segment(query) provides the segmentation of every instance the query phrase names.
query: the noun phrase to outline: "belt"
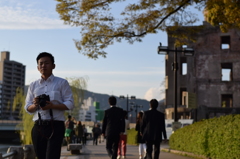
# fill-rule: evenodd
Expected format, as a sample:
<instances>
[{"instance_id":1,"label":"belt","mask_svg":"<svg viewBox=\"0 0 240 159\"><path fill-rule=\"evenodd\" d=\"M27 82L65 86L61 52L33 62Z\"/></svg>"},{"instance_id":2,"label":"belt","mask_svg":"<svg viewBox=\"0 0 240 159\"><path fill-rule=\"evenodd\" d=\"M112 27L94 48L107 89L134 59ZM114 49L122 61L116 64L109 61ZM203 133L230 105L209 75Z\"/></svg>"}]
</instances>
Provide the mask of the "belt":
<instances>
[{"instance_id":1,"label":"belt","mask_svg":"<svg viewBox=\"0 0 240 159\"><path fill-rule=\"evenodd\" d=\"M53 120L39 120L41 121L37 120L35 121L35 125L51 125L53 123L57 123L62 122L64 121L59 121L55 120L51 121Z\"/></svg>"}]
</instances>

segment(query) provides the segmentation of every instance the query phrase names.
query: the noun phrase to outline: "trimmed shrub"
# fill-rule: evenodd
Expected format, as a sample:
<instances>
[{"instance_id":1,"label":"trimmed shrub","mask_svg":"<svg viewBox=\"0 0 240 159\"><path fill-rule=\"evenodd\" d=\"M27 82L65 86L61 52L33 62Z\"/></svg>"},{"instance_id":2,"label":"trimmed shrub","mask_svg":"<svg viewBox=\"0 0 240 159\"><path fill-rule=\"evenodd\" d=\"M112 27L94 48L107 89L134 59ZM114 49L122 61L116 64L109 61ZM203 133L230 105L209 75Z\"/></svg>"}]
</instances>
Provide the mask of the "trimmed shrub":
<instances>
[{"instance_id":1,"label":"trimmed shrub","mask_svg":"<svg viewBox=\"0 0 240 159\"><path fill-rule=\"evenodd\" d=\"M240 157L240 115L229 115L223 116L217 118L207 119L197 122L179 129L173 133L170 137L169 142L170 148L173 149L182 151L189 152L199 155L203 155L210 158L219 159L239 159Z\"/></svg>"}]
</instances>

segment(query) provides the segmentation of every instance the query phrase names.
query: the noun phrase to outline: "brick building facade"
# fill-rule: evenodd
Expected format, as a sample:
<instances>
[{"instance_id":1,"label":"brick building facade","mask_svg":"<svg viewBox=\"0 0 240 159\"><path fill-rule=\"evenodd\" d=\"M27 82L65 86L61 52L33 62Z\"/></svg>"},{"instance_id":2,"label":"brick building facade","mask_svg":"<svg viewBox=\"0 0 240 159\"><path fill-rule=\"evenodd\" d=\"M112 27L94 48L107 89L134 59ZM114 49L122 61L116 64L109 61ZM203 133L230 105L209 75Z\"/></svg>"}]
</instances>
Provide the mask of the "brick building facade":
<instances>
[{"instance_id":1,"label":"brick building facade","mask_svg":"<svg viewBox=\"0 0 240 159\"><path fill-rule=\"evenodd\" d=\"M194 48L194 56L190 57L184 56L178 51L177 60L179 68L177 72L177 94L178 118L192 118L193 115L190 107L194 107L198 108L202 107L226 109L229 108L240 108L240 35L240 30L234 29L229 30L227 33L222 33L219 27L214 27L204 21L201 31L194 35L196 40L195 42L188 43L188 47ZM166 115L167 118L173 118L174 111L173 110L174 80L174 73L172 69L173 58L174 52L169 52L166 56L166 75L165 79L166 83L165 97ZM176 39L172 37L168 34L168 47L174 51L174 44ZM224 115L224 110L219 113L210 113L209 117Z\"/></svg>"}]
</instances>

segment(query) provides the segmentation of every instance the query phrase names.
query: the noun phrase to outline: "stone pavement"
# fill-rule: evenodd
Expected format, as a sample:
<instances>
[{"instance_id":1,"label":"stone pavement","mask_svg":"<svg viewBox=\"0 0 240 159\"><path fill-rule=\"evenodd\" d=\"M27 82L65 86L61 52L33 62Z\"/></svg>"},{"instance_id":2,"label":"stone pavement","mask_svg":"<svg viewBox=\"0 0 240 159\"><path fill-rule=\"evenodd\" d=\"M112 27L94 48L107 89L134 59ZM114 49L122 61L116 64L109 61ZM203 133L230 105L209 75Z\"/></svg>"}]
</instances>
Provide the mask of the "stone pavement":
<instances>
[{"instance_id":1,"label":"stone pavement","mask_svg":"<svg viewBox=\"0 0 240 159\"><path fill-rule=\"evenodd\" d=\"M91 140L87 142L87 145L83 146L83 149L82 149L80 154L78 155L73 155L69 152L71 151L67 151L67 147L65 146L62 147L61 159L109 159L105 147L105 142L103 142L96 146L97 145L93 145ZM138 148L138 146L128 145L127 146L127 152L126 159L139 159ZM183 156L171 153L161 151L160 154L160 159L193 159L193 158L185 156ZM169 147L168 144L163 144L162 143L161 148L165 148L167 149Z\"/></svg>"}]
</instances>

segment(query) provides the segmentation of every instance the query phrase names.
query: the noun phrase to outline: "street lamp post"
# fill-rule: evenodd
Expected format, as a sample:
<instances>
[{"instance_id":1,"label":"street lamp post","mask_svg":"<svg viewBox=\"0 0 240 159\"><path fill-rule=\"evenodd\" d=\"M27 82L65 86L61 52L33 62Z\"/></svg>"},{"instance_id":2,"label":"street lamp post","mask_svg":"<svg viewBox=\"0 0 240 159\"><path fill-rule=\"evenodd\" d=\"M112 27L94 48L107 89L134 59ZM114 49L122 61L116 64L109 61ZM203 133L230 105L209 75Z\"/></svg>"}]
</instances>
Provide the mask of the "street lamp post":
<instances>
[{"instance_id":1,"label":"street lamp post","mask_svg":"<svg viewBox=\"0 0 240 159\"><path fill-rule=\"evenodd\" d=\"M194 52L195 51L191 48L183 48L180 50L178 50L176 46L174 50L169 49L167 46L162 46L160 42L160 45L158 47L158 54L160 54L165 55L169 53L167 52L174 51L174 62L172 64L172 68L174 72L174 122L177 122L178 121L177 114L177 72L178 68L177 57L177 53L180 52L184 54L184 56L193 56Z\"/></svg>"},{"instance_id":2,"label":"street lamp post","mask_svg":"<svg viewBox=\"0 0 240 159\"><path fill-rule=\"evenodd\" d=\"M136 105L138 104L133 105L135 104L133 103L130 104L134 104L130 107L135 108L136 117L136 121L137 119L138 108L143 108L143 106L141 105Z\"/></svg>"},{"instance_id":3,"label":"street lamp post","mask_svg":"<svg viewBox=\"0 0 240 159\"><path fill-rule=\"evenodd\" d=\"M127 108L126 106L127 116L128 119L128 112L129 112L128 108L129 100L128 102L129 98L128 93L126 98L127 100L127 105L126 103ZM122 95L118 97L121 99L125 99L125 96ZM130 99L136 99L136 97L135 96L131 96Z\"/></svg>"}]
</instances>

